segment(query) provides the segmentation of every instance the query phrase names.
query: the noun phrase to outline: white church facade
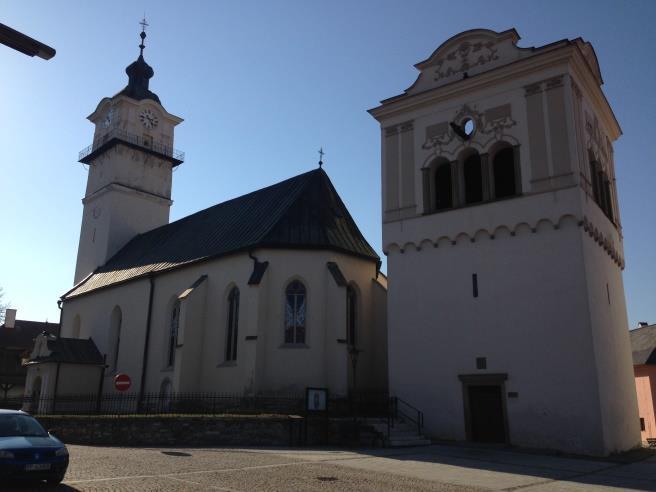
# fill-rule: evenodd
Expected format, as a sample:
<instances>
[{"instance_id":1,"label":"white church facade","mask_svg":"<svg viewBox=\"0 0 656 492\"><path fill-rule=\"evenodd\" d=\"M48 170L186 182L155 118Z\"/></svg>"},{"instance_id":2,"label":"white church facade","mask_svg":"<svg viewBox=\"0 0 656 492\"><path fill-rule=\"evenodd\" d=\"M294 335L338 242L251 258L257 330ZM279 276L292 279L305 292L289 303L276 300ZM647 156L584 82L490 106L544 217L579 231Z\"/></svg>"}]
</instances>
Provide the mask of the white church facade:
<instances>
[{"instance_id":1,"label":"white church facade","mask_svg":"<svg viewBox=\"0 0 656 492\"><path fill-rule=\"evenodd\" d=\"M79 366L79 374L93 373L88 382L71 389L60 382L56 363L70 364L53 343L42 342L31 361L26 393L31 395L36 380L40 395L54 395L55 388L72 393L115 392L113 377L118 373L128 374L132 382L131 393L162 394L200 392L243 394L300 394L308 387L327 388L331 395L345 396L352 390L387 391L386 278L380 271L381 260L360 232L324 170L319 168L169 223L173 170L185 157L173 148L174 129L183 119L168 113L148 86L154 70L144 61L143 53L126 70L130 80L126 88L111 98L104 98L88 118L95 126L93 145L80 153L80 161L89 165L74 287L62 297L61 340L91 339L104 358L104 371L100 374L97 361L87 367Z\"/></svg>"},{"instance_id":2,"label":"white church facade","mask_svg":"<svg viewBox=\"0 0 656 492\"><path fill-rule=\"evenodd\" d=\"M624 262L621 226L616 192L612 143L622 132L601 89L602 77L592 45L580 39L559 41L539 48L519 48L515 29L499 33L480 29L461 33L444 42L427 60L415 65L421 74L404 94L385 100L369 112L380 122L382 145L383 246L388 262L388 310L390 391L424 410L426 435L447 439L508 443L514 445L602 455L631 448L639 444L638 417L631 370L631 357L622 273Z\"/></svg>"}]
</instances>

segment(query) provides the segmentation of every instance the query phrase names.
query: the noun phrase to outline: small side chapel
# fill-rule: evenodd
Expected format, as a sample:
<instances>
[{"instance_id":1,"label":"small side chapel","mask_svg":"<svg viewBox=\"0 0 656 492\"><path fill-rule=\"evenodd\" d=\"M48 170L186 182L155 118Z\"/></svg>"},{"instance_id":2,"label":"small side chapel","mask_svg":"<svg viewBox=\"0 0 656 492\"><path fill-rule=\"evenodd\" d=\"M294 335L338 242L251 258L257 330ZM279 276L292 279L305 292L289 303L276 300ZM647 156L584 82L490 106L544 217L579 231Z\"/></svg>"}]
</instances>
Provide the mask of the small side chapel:
<instances>
[{"instance_id":1,"label":"small side chapel","mask_svg":"<svg viewBox=\"0 0 656 492\"><path fill-rule=\"evenodd\" d=\"M130 376L134 393L209 392L252 395L276 393L299 394L307 387L327 387L331 395L347 395L350 390L387 390L386 278L380 271L380 258L362 235L325 172L321 167L169 223L173 170L184 162L184 154L174 149L174 128L184 120L168 112L148 84L154 73L143 57L145 35L142 31L139 58L126 68L129 84L112 98L103 98L88 119L96 126L92 145L80 153L80 162L89 165L74 287L62 296L62 339L85 339L93 343L104 358L104 372L93 371L102 392L115 392L111 379L119 372ZM39 377L39 394L46 396L54 394L55 377ZM35 362L28 373L26 395L30 397L37 374ZM78 365L79 378L89 368Z\"/></svg>"}]
</instances>

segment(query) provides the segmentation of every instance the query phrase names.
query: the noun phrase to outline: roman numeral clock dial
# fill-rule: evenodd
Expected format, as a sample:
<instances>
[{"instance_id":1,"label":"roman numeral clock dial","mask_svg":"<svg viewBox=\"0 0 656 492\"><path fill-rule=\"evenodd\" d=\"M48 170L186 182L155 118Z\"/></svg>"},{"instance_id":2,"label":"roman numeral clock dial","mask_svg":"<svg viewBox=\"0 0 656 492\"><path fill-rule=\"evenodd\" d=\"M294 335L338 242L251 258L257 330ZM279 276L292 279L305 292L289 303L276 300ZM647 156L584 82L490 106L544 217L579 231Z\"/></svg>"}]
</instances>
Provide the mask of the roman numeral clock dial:
<instances>
[{"instance_id":1,"label":"roman numeral clock dial","mask_svg":"<svg viewBox=\"0 0 656 492\"><path fill-rule=\"evenodd\" d=\"M140 120L145 128L150 129L155 128L158 124L158 117L149 109L144 109L139 116Z\"/></svg>"}]
</instances>

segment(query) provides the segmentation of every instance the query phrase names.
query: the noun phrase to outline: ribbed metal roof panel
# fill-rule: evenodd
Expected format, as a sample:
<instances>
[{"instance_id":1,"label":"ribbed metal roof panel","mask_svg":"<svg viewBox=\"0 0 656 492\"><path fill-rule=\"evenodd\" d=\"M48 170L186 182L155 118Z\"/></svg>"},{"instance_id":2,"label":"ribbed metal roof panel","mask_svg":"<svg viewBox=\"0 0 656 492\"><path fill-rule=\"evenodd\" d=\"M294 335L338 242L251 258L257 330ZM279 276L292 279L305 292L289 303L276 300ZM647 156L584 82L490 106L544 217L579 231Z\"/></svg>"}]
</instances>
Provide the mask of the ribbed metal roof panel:
<instances>
[{"instance_id":1,"label":"ribbed metal roof panel","mask_svg":"<svg viewBox=\"0 0 656 492\"><path fill-rule=\"evenodd\" d=\"M135 237L104 265L62 297L71 298L94 290L154 273L176 268L198 261L259 247L286 248L320 248L331 249L378 261L378 256L362 235L323 169L318 169L297 176L268 187L219 204Z\"/></svg>"}]
</instances>

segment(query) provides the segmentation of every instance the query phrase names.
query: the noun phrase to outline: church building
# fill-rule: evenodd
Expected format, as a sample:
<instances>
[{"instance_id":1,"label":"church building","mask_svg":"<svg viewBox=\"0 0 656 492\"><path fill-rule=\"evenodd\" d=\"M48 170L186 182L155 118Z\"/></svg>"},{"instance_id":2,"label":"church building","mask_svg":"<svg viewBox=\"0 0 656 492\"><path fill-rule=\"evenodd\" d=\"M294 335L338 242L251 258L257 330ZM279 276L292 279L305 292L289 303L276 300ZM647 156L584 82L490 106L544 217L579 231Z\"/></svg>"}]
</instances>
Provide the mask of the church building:
<instances>
[{"instance_id":1,"label":"church building","mask_svg":"<svg viewBox=\"0 0 656 492\"><path fill-rule=\"evenodd\" d=\"M513 29L501 32L475 28L448 39L426 60L415 65L420 76L403 94L385 100L369 113L381 124L383 248L387 258L390 391L424 411L426 435L437 438L501 443L601 455L638 446L640 438L622 274L624 263L621 222L615 185L613 144L622 131L601 88L603 80L593 46L582 39L564 40L536 48L520 48L518 33Z\"/></svg>"},{"instance_id":2,"label":"church building","mask_svg":"<svg viewBox=\"0 0 656 492\"><path fill-rule=\"evenodd\" d=\"M386 279L380 271L380 258L362 235L321 165L316 169L169 223L173 169L182 164L185 156L173 148L175 127L184 120L166 111L158 96L148 88L153 71L143 58L144 31L138 59L126 68L129 84L112 98L103 98L88 119L96 126L92 145L80 153L80 161L88 165L88 181L85 196L74 287L61 297L62 320L59 346L78 347L69 340L90 339L104 359L103 373L97 371L98 363L79 366L79 374L92 374L73 390L78 393L115 392L111 379L118 373L128 374L132 382L131 393L203 392L242 394L300 394L308 387L326 387L331 395L346 396L351 388L387 391ZM53 355L56 343L43 340L29 365L27 396L38 374L39 393L47 397L63 385L57 380Z\"/></svg>"}]
</instances>

